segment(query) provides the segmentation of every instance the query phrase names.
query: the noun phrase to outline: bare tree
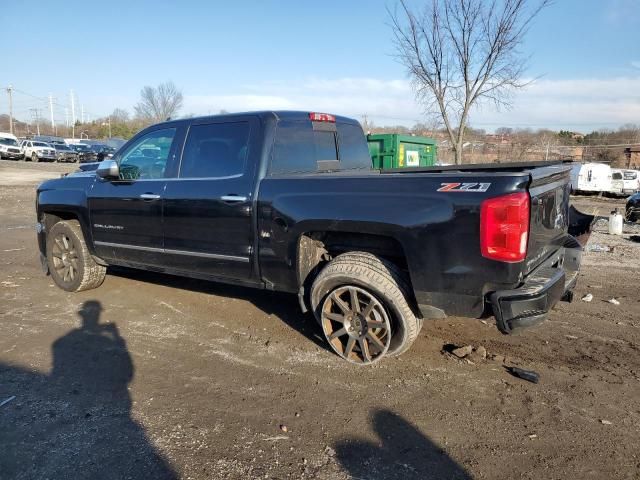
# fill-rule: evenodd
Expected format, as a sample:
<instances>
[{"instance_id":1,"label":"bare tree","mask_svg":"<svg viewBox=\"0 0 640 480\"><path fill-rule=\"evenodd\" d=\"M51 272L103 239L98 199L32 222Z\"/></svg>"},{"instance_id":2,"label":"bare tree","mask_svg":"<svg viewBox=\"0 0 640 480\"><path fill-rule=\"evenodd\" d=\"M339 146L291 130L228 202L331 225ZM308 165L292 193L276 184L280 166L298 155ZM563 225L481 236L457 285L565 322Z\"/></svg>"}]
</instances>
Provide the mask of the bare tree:
<instances>
[{"instance_id":1,"label":"bare tree","mask_svg":"<svg viewBox=\"0 0 640 480\"><path fill-rule=\"evenodd\" d=\"M112 121L116 123L125 123L129 121L129 113L127 110L119 108L115 108L111 114L110 116Z\"/></svg>"},{"instance_id":2,"label":"bare tree","mask_svg":"<svg viewBox=\"0 0 640 480\"><path fill-rule=\"evenodd\" d=\"M400 0L400 9L390 13L398 57L408 70L419 100L428 112L439 114L451 140L456 164L462 163L464 136L472 105L491 100L498 108L510 106L512 91L523 87L528 83L522 80L526 62L518 49L529 26L534 18L551 0L428 0L424 10L418 12L409 7L406 0Z\"/></svg>"},{"instance_id":3,"label":"bare tree","mask_svg":"<svg viewBox=\"0 0 640 480\"><path fill-rule=\"evenodd\" d=\"M146 86L142 89L140 94L141 98L134 108L137 116L148 121L158 122L174 116L179 111L183 104L183 95L173 82L167 82L154 87Z\"/></svg>"}]
</instances>

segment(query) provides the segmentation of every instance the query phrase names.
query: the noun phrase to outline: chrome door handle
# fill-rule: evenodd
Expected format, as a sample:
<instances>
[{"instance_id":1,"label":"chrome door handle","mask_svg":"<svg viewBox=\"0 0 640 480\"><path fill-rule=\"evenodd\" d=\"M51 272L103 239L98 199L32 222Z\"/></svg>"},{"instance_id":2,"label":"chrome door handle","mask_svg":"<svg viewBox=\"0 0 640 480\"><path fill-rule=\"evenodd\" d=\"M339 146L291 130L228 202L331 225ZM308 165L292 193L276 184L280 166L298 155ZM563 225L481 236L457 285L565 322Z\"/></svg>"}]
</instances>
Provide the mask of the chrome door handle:
<instances>
[{"instance_id":1,"label":"chrome door handle","mask_svg":"<svg viewBox=\"0 0 640 480\"><path fill-rule=\"evenodd\" d=\"M139 195L139 198L145 200L157 200L161 198L161 196L156 194L152 194L147 193Z\"/></svg>"},{"instance_id":2,"label":"chrome door handle","mask_svg":"<svg viewBox=\"0 0 640 480\"><path fill-rule=\"evenodd\" d=\"M248 199L247 198L246 196L241 196L230 194L231 195L226 195L221 197L221 200L225 202L244 202Z\"/></svg>"}]
</instances>

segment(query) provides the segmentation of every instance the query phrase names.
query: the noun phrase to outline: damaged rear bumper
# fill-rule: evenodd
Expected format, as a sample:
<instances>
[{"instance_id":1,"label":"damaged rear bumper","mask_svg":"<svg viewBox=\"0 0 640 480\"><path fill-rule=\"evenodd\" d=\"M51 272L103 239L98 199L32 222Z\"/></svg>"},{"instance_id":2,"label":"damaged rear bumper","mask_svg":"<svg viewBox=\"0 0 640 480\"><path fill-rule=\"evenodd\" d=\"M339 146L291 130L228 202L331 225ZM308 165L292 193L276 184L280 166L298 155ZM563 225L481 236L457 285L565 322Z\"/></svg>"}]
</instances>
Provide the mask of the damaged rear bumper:
<instances>
[{"instance_id":1,"label":"damaged rear bumper","mask_svg":"<svg viewBox=\"0 0 640 480\"><path fill-rule=\"evenodd\" d=\"M575 286L580 265L582 251L582 247L573 237L569 237L562 248L525 278L524 282L518 288L493 292L489 297L489 301L492 307L498 329L503 333L508 334L518 330L536 325L544 321L553 307L561 300L572 301L572 291Z\"/></svg>"}]
</instances>

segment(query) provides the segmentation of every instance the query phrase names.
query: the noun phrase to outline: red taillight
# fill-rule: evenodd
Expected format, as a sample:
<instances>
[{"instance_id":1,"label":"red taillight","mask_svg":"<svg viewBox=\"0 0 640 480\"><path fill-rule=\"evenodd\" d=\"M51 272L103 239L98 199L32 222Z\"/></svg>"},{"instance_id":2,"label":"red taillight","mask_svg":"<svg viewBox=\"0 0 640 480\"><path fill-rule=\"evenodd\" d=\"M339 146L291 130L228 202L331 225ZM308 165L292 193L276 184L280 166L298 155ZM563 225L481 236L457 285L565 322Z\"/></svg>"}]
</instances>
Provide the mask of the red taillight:
<instances>
[{"instance_id":1,"label":"red taillight","mask_svg":"<svg viewBox=\"0 0 640 480\"><path fill-rule=\"evenodd\" d=\"M336 120L334 115L323 113L309 113L309 117L311 121L322 122L328 122L335 123Z\"/></svg>"},{"instance_id":2,"label":"red taillight","mask_svg":"<svg viewBox=\"0 0 640 480\"><path fill-rule=\"evenodd\" d=\"M526 255L528 239L530 211L530 202L528 193L522 192L484 200L481 205L480 234L481 253L484 257L495 260L513 263L523 261Z\"/></svg>"}]
</instances>

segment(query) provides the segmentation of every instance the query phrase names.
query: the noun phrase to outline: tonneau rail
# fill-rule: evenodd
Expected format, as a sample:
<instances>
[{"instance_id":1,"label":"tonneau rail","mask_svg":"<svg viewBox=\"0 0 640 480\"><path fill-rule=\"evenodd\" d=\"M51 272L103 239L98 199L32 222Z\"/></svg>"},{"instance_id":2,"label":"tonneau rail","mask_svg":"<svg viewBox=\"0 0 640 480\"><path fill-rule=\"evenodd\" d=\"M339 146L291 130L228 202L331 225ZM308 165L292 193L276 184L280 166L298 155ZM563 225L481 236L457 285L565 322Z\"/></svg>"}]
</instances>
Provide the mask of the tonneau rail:
<instances>
[{"instance_id":1,"label":"tonneau rail","mask_svg":"<svg viewBox=\"0 0 640 480\"><path fill-rule=\"evenodd\" d=\"M458 171L462 172L475 171L491 171L495 170L510 171L520 171L542 167L573 163L573 160L554 160L552 161L541 161L523 162L501 163L471 164L461 165L434 166L426 167L409 167L386 169L381 170L381 174L394 173L424 173L453 172Z\"/></svg>"}]
</instances>

